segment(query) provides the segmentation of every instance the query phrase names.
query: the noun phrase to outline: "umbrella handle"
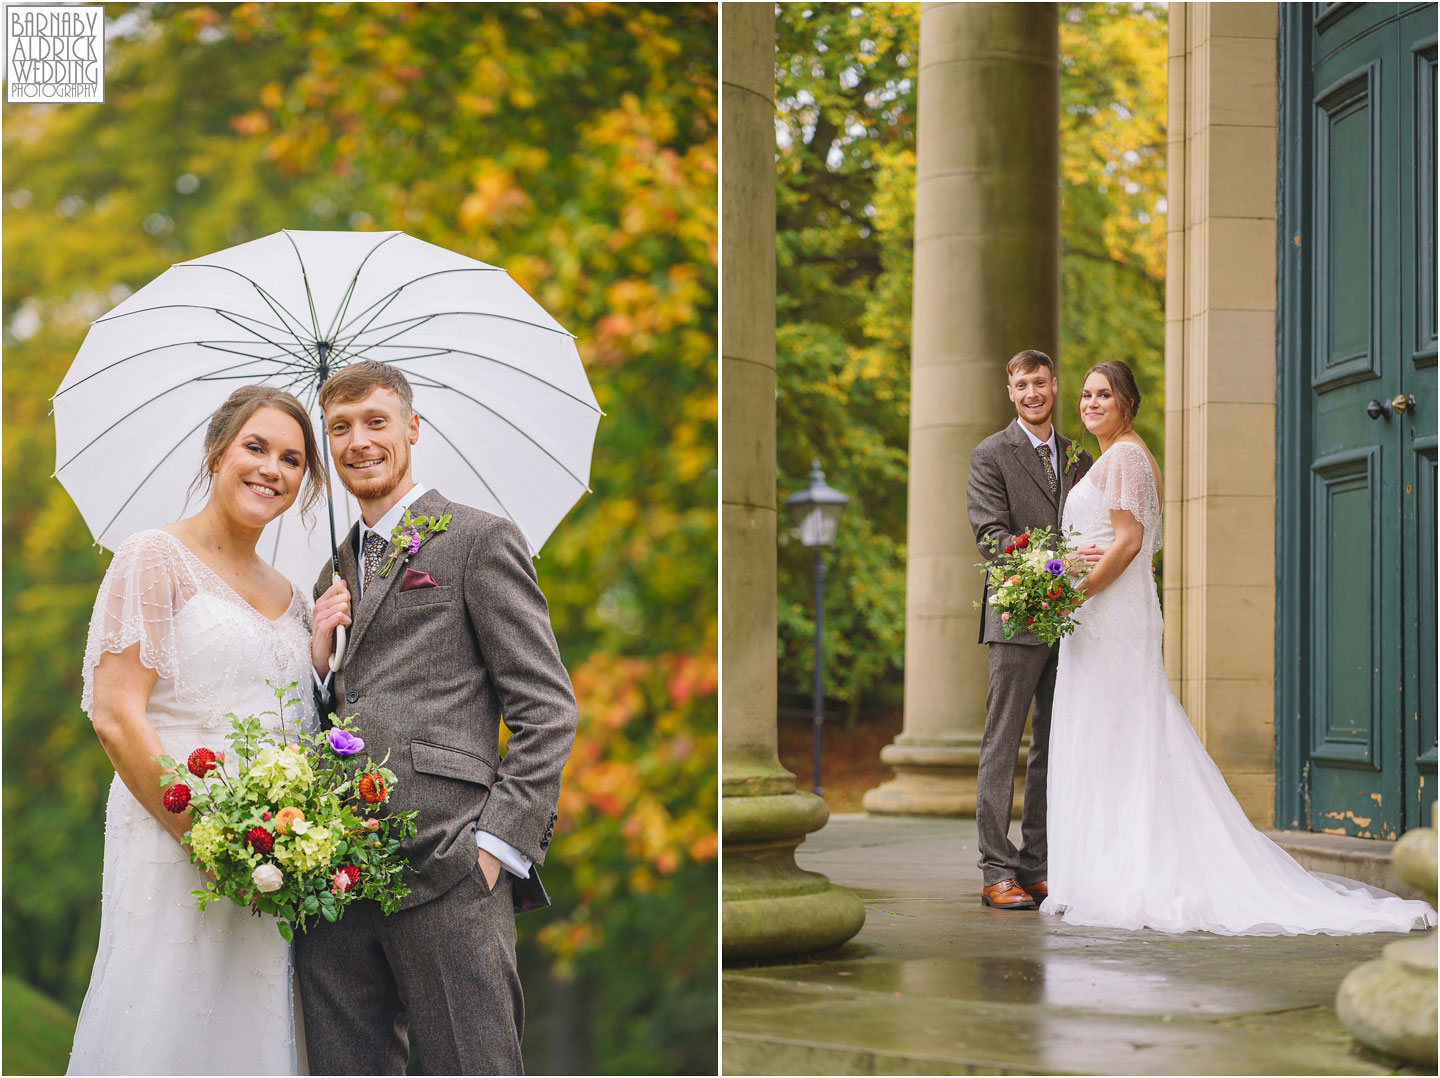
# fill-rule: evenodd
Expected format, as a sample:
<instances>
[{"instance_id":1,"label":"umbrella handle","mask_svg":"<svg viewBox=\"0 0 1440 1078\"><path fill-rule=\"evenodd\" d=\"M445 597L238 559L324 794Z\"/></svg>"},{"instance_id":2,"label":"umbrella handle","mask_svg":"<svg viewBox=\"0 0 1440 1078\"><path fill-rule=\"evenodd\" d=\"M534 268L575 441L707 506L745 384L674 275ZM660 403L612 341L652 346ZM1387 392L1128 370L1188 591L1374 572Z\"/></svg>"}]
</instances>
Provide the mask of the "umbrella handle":
<instances>
[{"instance_id":1,"label":"umbrella handle","mask_svg":"<svg viewBox=\"0 0 1440 1078\"><path fill-rule=\"evenodd\" d=\"M329 660L330 669L332 673L338 673L342 667L345 657L347 640L345 626L339 625L336 629L334 649Z\"/></svg>"},{"instance_id":2,"label":"umbrella handle","mask_svg":"<svg viewBox=\"0 0 1440 1078\"><path fill-rule=\"evenodd\" d=\"M346 629L344 625L336 625L335 630L334 647L329 660L329 668L332 673L338 673L343 665L345 657L347 640ZM342 579L339 574L335 572L332 576L332 584L337 583Z\"/></svg>"}]
</instances>

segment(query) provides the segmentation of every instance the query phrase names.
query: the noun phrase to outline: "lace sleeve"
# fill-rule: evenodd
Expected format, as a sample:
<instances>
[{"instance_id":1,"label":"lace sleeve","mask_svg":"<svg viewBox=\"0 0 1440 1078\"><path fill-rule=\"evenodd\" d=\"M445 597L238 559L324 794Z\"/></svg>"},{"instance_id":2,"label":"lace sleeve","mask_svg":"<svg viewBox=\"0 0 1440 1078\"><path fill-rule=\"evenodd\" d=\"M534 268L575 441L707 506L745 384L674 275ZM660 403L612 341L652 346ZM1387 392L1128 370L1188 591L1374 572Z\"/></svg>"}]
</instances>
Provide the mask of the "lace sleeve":
<instances>
[{"instance_id":1,"label":"lace sleeve","mask_svg":"<svg viewBox=\"0 0 1440 1078\"><path fill-rule=\"evenodd\" d=\"M91 619L83 666L82 708L93 717L94 670L105 653L119 653L138 643L141 662L163 678L175 679L179 673L173 621L183 602L186 589L182 587L184 571L171 537L159 531L145 531L129 537L119 546L102 582Z\"/></svg>"},{"instance_id":2,"label":"lace sleeve","mask_svg":"<svg viewBox=\"0 0 1440 1078\"><path fill-rule=\"evenodd\" d=\"M1158 549L1160 540L1161 507L1148 454L1141 446L1131 442L1118 442L1105 453L1097 466L1095 481L1102 494L1102 505L1105 511L1128 510L1143 526L1150 549Z\"/></svg>"}]
</instances>

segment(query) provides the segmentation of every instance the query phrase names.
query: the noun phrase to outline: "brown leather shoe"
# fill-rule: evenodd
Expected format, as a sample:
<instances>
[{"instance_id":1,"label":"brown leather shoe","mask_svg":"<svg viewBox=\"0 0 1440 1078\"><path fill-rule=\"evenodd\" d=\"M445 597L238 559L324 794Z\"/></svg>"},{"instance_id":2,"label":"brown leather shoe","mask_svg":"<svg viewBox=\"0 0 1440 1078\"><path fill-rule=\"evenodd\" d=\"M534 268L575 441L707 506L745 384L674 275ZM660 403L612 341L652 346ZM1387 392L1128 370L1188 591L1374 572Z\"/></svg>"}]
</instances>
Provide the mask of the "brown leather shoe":
<instances>
[{"instance_id":1,"label":"brown leather shoe","mask_svg":"<svg viewBox=\"0 0 1440 1078\"><path fill-rule=\"evenodd\" d=\"M1048 882L1042 880L1035 883L1020 885L1037 903L1042 903L1048 896Z\"/></svg>"},{"instance_id":2,"label":"brown leather shoe","mask_svg":"<svg viewBox=\"0 0 1440 1078\"><path fill-rule=\"evenodd\" d=\"M982 888L982 903L993 908L1008 910L1033 910L1037 908L1037 903L1025 889L1021 888L1014 878L1008 878Z\"/></svg>"}]
</instances>

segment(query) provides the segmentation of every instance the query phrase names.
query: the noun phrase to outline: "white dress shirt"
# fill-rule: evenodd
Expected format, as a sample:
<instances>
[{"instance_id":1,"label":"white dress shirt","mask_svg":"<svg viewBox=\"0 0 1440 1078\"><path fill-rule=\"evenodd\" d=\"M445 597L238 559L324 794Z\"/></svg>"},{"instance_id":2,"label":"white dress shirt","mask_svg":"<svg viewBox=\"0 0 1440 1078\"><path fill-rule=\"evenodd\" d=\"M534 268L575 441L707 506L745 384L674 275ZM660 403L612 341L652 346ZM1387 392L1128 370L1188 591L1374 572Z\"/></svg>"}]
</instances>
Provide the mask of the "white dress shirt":
<instances>
[{"instance_id":1,"label":"white dress shirt","mask_svg":"<svg viewBox=\"0 0 1440 1078\"><path fill-rule=\"evenodd\" d=\"M363 596L364 582L364 562L363 555L365 539L372 531L388 542L393 531L400 523L408 507L426 493L427 488L417 483L371 527L361 520L360 525L360 554L358 558L358 575L361 594L356 597L356 607ZM475 837L478 847L487 851L497 858L506 869L519 878L528 878L532 861L508 843L490 833L477 828ZM322 683L316 675L316 682L327 696L333 675L328 675Z\"/></svg>"}]
</instances>

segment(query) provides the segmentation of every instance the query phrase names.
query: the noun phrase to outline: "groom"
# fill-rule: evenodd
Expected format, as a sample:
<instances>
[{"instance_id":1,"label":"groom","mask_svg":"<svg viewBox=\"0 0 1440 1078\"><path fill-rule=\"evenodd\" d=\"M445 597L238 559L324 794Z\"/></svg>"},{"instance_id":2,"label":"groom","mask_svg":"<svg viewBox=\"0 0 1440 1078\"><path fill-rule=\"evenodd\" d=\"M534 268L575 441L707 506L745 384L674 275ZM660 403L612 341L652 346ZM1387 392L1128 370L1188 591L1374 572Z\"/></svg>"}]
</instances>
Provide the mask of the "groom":
<instances>
[{"instance_id":1,"label":"groom","mask_svg":"<svg viewBox=\"0 0 1440 1078\"><path fill-rule=\"evenodd\" d=\"M988 576L979 641L988 645L989 673L986 720L978 770L977 825L983 877L982 902L994 908L1013 910L1035 909L1046 896L1046 765L1058 649L1023 631L1006 642L1000 617L988 603ZM1058 533L1065 497L1092 463L1090 455L1059 434L1051 422L1059 382L1051 358L1042 352L1026 349L1007 363L1007 393L1016 410L1016 420L980 443L971 454L967 498L968 515L977 543L1046 526ZM1023 804L1021 850L1008 839L1014 790L1015 764L1028 712L1032 719ZM993 559L994 551L981 546L981 554Z\"/></svg>"},{"instance_id":2,"label":"groom","mask_svg":"<svg viewBox=\"0 0 1440 1078\"><path fill-rule=\"evenodd\" d=\"M337 473L359 503L362 518L339 548L342 581L333 585L328 563L315 588L313 658L322 713L354 714L368 753L397 773L389 811L417 810L418 834L405 844L411 890L398 912L386 918L371 900L354 904L338 924L319 920L295 941L311 1074L403 1074L411 1034L427 1074L520 1074L523 1001L515 957L515 914L549 905L536 871L551 840L560 783L578 719L576 705L524 538L511 521L459 504L415 483L410 452L420 433L410 385L397 367L366 360L344 368L325 382L318 397ZM408 506L414 516L451 516L448 525L385 570L392 535ZM347 653L340 672L328 669L336 626L349 625ZM511 733L503 759L497 746L501 716Z\"/></svg>"}]
</instances>

